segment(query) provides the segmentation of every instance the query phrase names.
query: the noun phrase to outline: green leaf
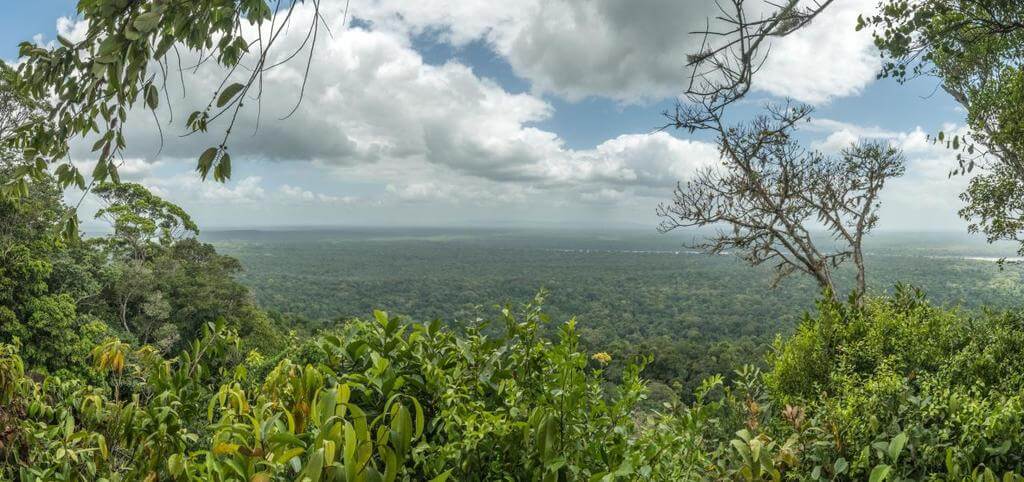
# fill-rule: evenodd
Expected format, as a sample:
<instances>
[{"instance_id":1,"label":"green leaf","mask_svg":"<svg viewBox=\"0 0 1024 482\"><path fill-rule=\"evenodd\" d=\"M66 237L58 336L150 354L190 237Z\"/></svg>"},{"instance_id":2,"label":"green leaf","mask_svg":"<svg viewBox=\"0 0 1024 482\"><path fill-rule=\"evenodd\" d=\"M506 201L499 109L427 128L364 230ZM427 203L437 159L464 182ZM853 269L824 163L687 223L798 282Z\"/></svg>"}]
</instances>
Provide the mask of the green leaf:
<instances>
[{"instance_id":1,"label":"green leaf","mask_svg":"<svg viewBox=\"0 0 1024 482\"><path fill-rule=\"evenodd\" d=\"M418 439L422 434L424 430L424 426L425 422L424 412L420 404L416 398L411 398L415 411L415 428L414 439Z\"/></svg>"},{"instance_id":2,"label":"green leaf","mask_svg":"<svg viewBox=\"0 0 1024 482\"><path fill-rule=\"evenodd\" d=\"M130 25L125 27L123 33L126 39L133 42L141 38L141 34L137 30L133 28Z\"/></svg>"},{"instance_id":3,"label":"green leaf","mask_svg":"<svg viewBox=\"0 0 1024 482\"><path fill-rule=\"evenodd\" d=\"M132 26L141 33L146 33L154 29L159 25L161 18L161 14L154 12L145 12L134 19Z\"/></svg>"},{"instance_id":4,"label":"green leaf","mask_svg":"<svg viewBox=\"0 0 1024 482\"><path fill-rule=\"evenodd\" d=\"M197 170L205 181L206 178L219 149L216 147L210 147L203 152L198 159Z\"/></svg>"},{"instance_id":5,"label":"green leaf","mask_svg":"<svg viewBox=\"0 0 1024 482\"><path fill-rule=\"evenodd\" d=\"M120 49L120 39L116 36L112 35L107 37L100 43L98 51L98 56L104 56L111 55L117 53Z\"/></svg>"},{"instance_id":6,"label":"green leaf","mask_svg":"<svg viewBox=\"0 0 1024 482\"><path fill-rule=\"evenodd\" d=\"M180 475L185 469L184 460L181 454L172 454L168 459L167 463L169 472L176 477Z\"/></svg>"},{"instance_id":7,"label":"green leaf","mask_svg":"<svg viewBox=\"0 0 1024 482\"><path fill-rule=\"evenodd\" d=\"M988 447L984 450L988 453L994 455L1003 455L1007 453L1011 447L1012 443L1011 440L1005 440L1000 446L996 447Z\"/></svg>"},{"instance_id":8,"label":"green leaf","mask_svg":"<svg viewBox=\"0 0 1024 482\"><path fill-rule=\"evenodd\" d=\"M869 482L879 482L887 480L892 468L888 465L882 464L874 467L869 476Z\"/></svg>"},{"instance_id":9,"label":"green leaf","mask_svg":"<svg viewBox=\"0 0 1024 482\"><path fill-rule=\"evenodd\" d=\"M225 106L233 98L244 88L244 85L240 83L233 83L227 87L223 90L218 98L217 103L218 108Z\"/></svg>"},{"instance_id":10,"label":"green leaf","mask_svg":"<svg viewBox=\"0 0 1024 482\"><path fill-rule=\"evenodd\" d=\"M296 435L286 432L279 432L267 437L267 441L273 444L289 446L305 447L303 443Z\"/></svg>"},{"instance_id":11,"label":"green leaf","mask_svg":"<svg viewBox=\"0 0 1024 482\"><path fill-rule=\"evenodd\" d=\"M388 323L388 313L380 310L374 310L373 313L374 318L379 322L382 327L386 327Z\"/></svg>"},{"instance_id":12,"label":"green leaf","mask_svg":"<svg viewBox=\"0 0 1024 482\"><path fill-rule=\"evenodd\" d=\"M453 469L449 469L436 477L430 480L429 482L445 482L450 477L452 470Z\"/></svg>"},{"instance_id":13,"label":"green leaf","mask_svg":"<svg viewBox=\"0 0 1024 482\"><path fill-rule=\"evenodd\" d=\"M232 458L228 458L223 461L238 475L240 479L244 480L246 476L246 470L237 459Z\"/></svg>"},{"instance_id":14,"label":"green leaf","mask_svg":"<svg viewBox=\"0 0 1024 482\"><path fill-rule=\"evenodd\" d=\"M92 174L92 177L99 182L105 180L108 174L108 170L109 166L106 160L102 159L95 164Z\"/></svg>"},{"instance_id":15,"label":"green leaf","mask_svg":"<svg viewBox=\"0 0 1024 482\"><path fill-rule=\"evenodd\" d=\"M413 435L412 421L411 416L407 408L403 405L399 403L397 413L392 422L392 427L398 439L393 441L398 453L396 454L403 459L408 452Z\"/></svg>"},{"instance_id":16,"label":"green leaf","mask_svg":"<svg viewBox=\"0 0 1024 482\"><path fill-rule=\"evenodd\" d=\"M908 436L905 432L901 432L893 438L888 447L888 455L892 463L896 463L900 453L902 451L908 440Z\"/></svg>"},{"instance_id":17,"label":"green leaf","mask_svg":"<svg viewBox=\"0 0 1024 482\"><path fill-rule=\"evenodd\" d=\"M298 479L301 480L308 480L312 482L319 482L321 479L323 470L324 456L323 449L317 449L310 457L302 473Z\"/></svg>"},{"instance_id":18,"label":"green leaf","mask_svg":"<svg viewBox=\"0 0 1024 482\"><path fill-rule=\"evenodd\" d=\"M229 154L225 151L222 155L214 170L214 179L219 182L224 182L230 179L231 175L231 162Z\"/></svg>"},{"instance_id":19,"label":"green leaf","mask_svg":"<svg viewBox=\"0 0 1024 482\"><path fill-rule=\"evenodd\" d=\"M737 439L732 439L730 442L731 446L745 459L750 458L751 457L749 446L741 440Z\"/></svg>"},{"instance_id":20,"label":"green leaf","mask_svg":"<svg viewBox=\"0 0 1024 482\"><path fill-rule=\"evenodd\" d=\"M836 460L833 466L833 470L836 475L840 474L845 473L848 467L848 463L845 458L841 457Z\"/></svg>"},{"instance_id":21,"label":"green leaf","mask_svg":"<svg viewBox=\"0 0 1024 482\"><path fill-rule=\"evenodd\" d=\"M352 424L346 422L344 427L345 439L345 445L342 446L341 458L341 462L345 467L345 480L350 480L354 479L359 470L356 466L356 431L352 428Z\"/></svg>"},{"instance_id":22,"label":"green leaf","mask_svg":"<svg viewBox=\"0 0 1024 482\"><path fill-rule=\"evenodd\" d=\"M65 242L72 242L78 239L78 219L77 214L73 209L69 214L69 216L65 223L64 229L62 231L62 237Z\"/></svg>"},{"instance_id":23,"label":"green leaf","mask_svg":"<svg viewBox=\"0 0 1024 482\"><path fill-rule=\"evenodd\" d=\"M397 473L399 465L393 451L386 447L384 448L385 472L383 475L384 482L394 482L397 477Z\"/></svg>"},{"instance_id":24,"label":"green leaf","mask_svg":"<svg viewBox=\"0 0 1024 482\"><path fill-rule=\"evenodd\" d=\"M146 101L147 105L150 109L154 110L158 107L159 103L159 95L157 87L151 83L146 86Z\"/></svg>"}]
</instances>

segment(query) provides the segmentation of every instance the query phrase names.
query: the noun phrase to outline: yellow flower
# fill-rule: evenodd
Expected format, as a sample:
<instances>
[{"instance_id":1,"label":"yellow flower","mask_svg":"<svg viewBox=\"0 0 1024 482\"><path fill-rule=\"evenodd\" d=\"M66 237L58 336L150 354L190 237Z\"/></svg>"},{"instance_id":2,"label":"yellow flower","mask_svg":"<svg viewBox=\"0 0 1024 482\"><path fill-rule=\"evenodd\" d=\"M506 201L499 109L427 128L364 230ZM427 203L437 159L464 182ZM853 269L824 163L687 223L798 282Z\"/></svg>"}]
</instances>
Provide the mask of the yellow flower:
<instances>
[{"instance_id":1,"label":"yellow flower","mask_svg":"<svg viewBox=\"0 0 1024 482\"><path fill-rule=\"evenodd\" d=\"M593 354L591 358L596 361L604 365L608 364L612 359L611 355L606 352L599 352L594 354Z\"/></svg>"}]
</instances>

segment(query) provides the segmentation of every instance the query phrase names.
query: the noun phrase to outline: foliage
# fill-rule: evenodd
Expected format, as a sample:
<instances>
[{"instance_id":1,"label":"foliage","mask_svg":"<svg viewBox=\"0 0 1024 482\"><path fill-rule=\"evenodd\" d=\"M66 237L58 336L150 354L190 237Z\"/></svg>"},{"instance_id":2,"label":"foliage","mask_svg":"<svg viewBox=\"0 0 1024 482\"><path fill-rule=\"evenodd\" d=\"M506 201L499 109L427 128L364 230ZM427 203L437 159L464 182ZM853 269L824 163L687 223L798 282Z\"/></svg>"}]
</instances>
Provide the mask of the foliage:
<instances>
[{"instance_id":1,"label":"foliage","mask_svg":"<svg viewBox=\"0 0 1024 482\"><path fill-rule=\"evenodd\" d=\"M939 79L943 88L966 110L967 135L948 138L942 133L934 140L956 151L959 164L954 173L965 174L979 168L962 197L966 204L959 214L972 222L970 230L984 232L991 240L1008 239L1024 242L1021 238L1024 195L1019 188L1024 178L1024 129L1024 111L1021 107L1024 90L1024 73L1021 69L1021 61L1024 56L1024 5L1015 0L885 0L880 3L878 12L860 17L858 28L869 28L874 31L875 41L886 61L881 74L901 81L921 75L933 76Z\"/></svg>"},{"instance_id":2,"label":"foliage","mask_svg":"<svg viewBox=\"0 0 1024 482\"><path fill-rule=\"evenodd\" d=\"M16 203L9 200L0 200L0 264L0 341L22 345L22 356L33 366L52 371L64 368L73 370L85 364L91 342L105 332L105 325L78 316L75 303L70 293L51 290L51 284L59 273L54 273L62 247L52 239L52 221L62 215L64 210L59 200L60 194L53 183L42 182L22 203ZM0 167L0 178L11 171L11 167L4 162Z\"/></svg>"},{"instance_id":3,"label":"foliage","mask_svg":"<svg viewBox=\"0 0 1024 482\"><path fill-rule=\"evenodd\" d=\"M12 400L7 409L26 413L23 421L10 421L11 443L0 447L0 475L28 480L160 479L165 480L413 480L575 479L628 478L651 468L635 445L634 407L646 391L638 375L642 366L633 366L624 383L610 390L603 381L601 365L577 350L578 337L573 320L564 324L555 343L538 335L545 318L537 304L529 304L517 315L509 308L500 321L506 330L497 338L476 333L460 338L437 323L412 325L378 311L370 321L354 320L334 331L297 344L278 356L266 358L252 354L237 368L226 362L240 355L234 331L211 324L190 349L167 360L148 346L130 350L122 341L109 340L95 350L96 369L126 378L109 384L113 400L103 390L52 377L40 383L24 376L18 365L2 364ZM130 387L132 396L118 398L119 387ZM5 360L18 362L9 347Z\"/></svg>"},{"instance_id":4,"label":"foliage","mask_svg":"<svg viewBox=\"0 0 1024 482\"><path fill-rule=\"evenodd\" d=\"M874 480L931 480L943 474L955 480L981 478L988 474L1021 473L1020 432L1024 419L1020 411L1021 366L1011 354L1020 343L1024 319L1020 312L990 313L974 317L928 305L920 291L902 286L892 298L871 300L863 309L824 302L818 317L806 319L794 339L779 343L764 383L775 403L804 407L809 422L798 431L809 458L825 473L841 458L849 474Z\"/></svg>"},{"instance_id":5,"label":"foliage","mask_svg":"<svg viewBox=\"0 0 1024 482\"><path fill-rule=\"evenodd\" d=\"M861 305L822 300L816 314L806 316L792 339L779 340L764 372L750 365L737 370L731 382L714 375L699 385L690 404L671 398L651 411L645 400L651 390L641 376L646 360L626 365L613 385L605 368L623 355L582 351L576 322L563 323L552 340L539 299L517 311L506 307L498 319L454 331L438 321L417 325L377 311L371 320L350 319L311 337L292 337L282 353L243 349L237 330L224 323L203 325L202 334L173 355L113 338L95 345L87 378L29 377L16 348L6 344L0 358L0 393L10 401L0 411L3 476L31 480L155 479L178 480L492 480L496 479L605 480L989 480L1018 480L1024 462L1017 455L1024 431L1024 364L1017 360L1024 338L1024 313L996 312L971 315L930 305L919 291L900 286L892 297L869 298Z\"/></svg>"},{"instance_id":6,"label":"foliage","mask_svg":"<svg viewBox=\"0 0 1024 482\"><path fill-rule=\"evenodd\" d=\"M106 206L97 211L96 218L107 218L115 231L110 239L113 248L128 251L128 257L139 259L147 258L146 248L154 242L162 246L169 246L175 241L189 235L193 236L198 235L198 228L189 215L181 208L154 195L143 186L133 183L108 184L96 186L92 191Z\"/></svg>"},{"instance_id":7,"label":"foliage","mask_svg":"<svg viewBox=\"0 0 1024 482\"><path fill-rule=\"evenodd\" d=\"M767 374L744 368L734 384L722 386L721 378L708 379L692 405L673 405L653 420L654 433L644 433L664 451L658 467L673 466L677 480L1022 480L1021 437L1024 419L1020 397L1022 371L1013 350L1019 345L1024 325L1024 314L1019 312L991 313L976 317L928 305L920 291L901 286L892 298L873 298L858 306L824 300L816 317L807 316L794 338L778 343Z\"/></svg>"},{"instance_id":8,"label":"foliage","mask_svg":"<svg viewBox=\"0 0 1024 482\"><path fill-rule=\"evenodd\" d=\"M227 151L231 128L250 90L257 102L262 92L262 75L278 65L268 61L268 55L283 30L308 20L308 35L299 51L314 48L321 23L318 1L310 2L311 9L303 9L304 2L277 3L263 0L195 0L171 2L153 1L84 0L77 2L78 15L87 27L82 38L71 39L60 36L52 47L26 42L20 44L16 93L44 107L47 115L18 124L17 133L6 145L20 149L31 163L31 174L37 178L49 165L57 166L62 187L74 185L86 190L85 178L72 163L63 161L70 139L98 134L92 150L97 153L97 162L91 176L94 183L119 182L117 168L126 145L124 126L129 111L137 106L157 113L161 96L168 97L168 81L182 76L193 67L182 65L182 55L194 54L198 65L212 61L227 72L205 108L188 114L187 127L190 132L205 131L221 116L229 119L222 142L199 155L197 168L204 178L210 173L221 182L231 177L230 157ZM244 78L232 82L235 70L246 70ZM21 175L4 186L23 186ZM250 65L242 65L243 59L251 59ZM308 13L309 19L298 18Z\"/></svg>"},{"instance_id":9,"label":"foliage","mask_svg":"<svg viewBox=\"0 0 1024 482\"><path fill-rule=\"evenodd\" d=\"M268 329L271 320L254 305L246 289L231 278L240 268L237 261L217 253L212 246L198 242L194 237L179 237L182 232L198 231L185 212L137 185L100 186L98 194L110 203L103 213L115 225L112 235L101 239L64 238L54 231L54 221L70 213L53 178L44 176L28 196L20 200L0 199L0 320L0 342L20 345L22 358L33 368L53 373L62 369L83 377L93 346L115 332L156 346L167 353L181 349L194 339L207 323L222 320L239 329L250 343L271 351L278 349L281 338ZM0 166L0 180L9 178L16 167L6 162Z\"/></svg>"}]
</instances>

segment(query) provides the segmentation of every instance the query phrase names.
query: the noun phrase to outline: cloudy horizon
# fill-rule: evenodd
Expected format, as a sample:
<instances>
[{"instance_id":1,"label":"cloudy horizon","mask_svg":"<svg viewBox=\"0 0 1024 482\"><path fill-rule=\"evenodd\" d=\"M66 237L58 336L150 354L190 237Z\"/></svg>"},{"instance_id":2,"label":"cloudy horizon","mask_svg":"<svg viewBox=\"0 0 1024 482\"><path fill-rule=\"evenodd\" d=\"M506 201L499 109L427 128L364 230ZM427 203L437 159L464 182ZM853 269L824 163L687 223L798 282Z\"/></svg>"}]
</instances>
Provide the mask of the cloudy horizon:
<instances>
[{"instance_id":1,"label":"cloudy horizon","mask_svg":"<svg viewBox=\"0 0 1024 482\"><path fill-rule=\"evenodd\" d=\"M161 106L163 140L149 112L132 112L122 178L141 183L184 208L205 228L308 226L597 226L655 228L657 203L670 200L673 186L699 168L718 162L714 139L663 129L661 111L671 107L686 84L685 56L697 48L701 38L689 34L712 12L713 2L665 0L631 2L566 0L507 3L459 2L352 1L346 18L344 1L322 1L331 34L321 34L303 98L292 116L282 120L296 104L305 66L302 60L287 63L267 74L261 107L244 109L229 145L235 163L230 183L202 182L194 171L196 156L223 133L224 124L213 125L209 134L184 137L183 114L204 106L224 73L207 67L168 85L171 111ZM920 79L903 86L875 77L881 64L868 32L855 32L856 15L872 8L875 0L847 0L828 10L808 28L775 43L768 62L755 80L754 94L731 114L732 121L742 121L764 103L789 98L815 106L814 120L800 131L809 147L832 153L857 140L880 139L903 148L908 160L907 175L890 183L884 193L879 230L964 231L967 224L956 216L966 179L946 176L955 164L953 153L927 142L927 133L958 131L964 115L932 79ZM16 43L27 38L45 44L60 34L73 39L85 27L75 19L73 2L65 1L13 15L27 20L4 30L0 58L16 62ZM288 32L272 55L285 58L299 45L306 30L297 28ZM71 158L82 167L90 166L89 140L76 142ZM87 230L93 222L87 218L95 200L87 197L82 216Z\"/></svg>"}]
</instances>

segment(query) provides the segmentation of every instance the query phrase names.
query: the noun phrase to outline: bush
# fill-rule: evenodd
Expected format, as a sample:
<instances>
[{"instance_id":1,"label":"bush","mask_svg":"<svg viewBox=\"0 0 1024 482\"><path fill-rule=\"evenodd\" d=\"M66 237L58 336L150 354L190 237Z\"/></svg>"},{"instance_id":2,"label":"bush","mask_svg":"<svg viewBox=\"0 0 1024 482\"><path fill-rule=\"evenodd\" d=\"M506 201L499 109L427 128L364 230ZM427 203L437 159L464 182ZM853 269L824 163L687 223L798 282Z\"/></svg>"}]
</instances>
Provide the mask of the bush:
<instances>
[{"instance_id":1,"label":"bush","mask_svg":"<svg viewBox=\"0 0 1024 482\"><path fill-rule=\"evenodd\" d=\"M175 359L163 359L157 350L145 346L136 350L114 339L95 348L96 370L107 373L109 384L100 389L51 377L38 383L11 367L0 380L12 380L12 408L27 415L9 428L18 441L0 447L0 475L25 480L264 480L443 480L450 477L460 480L629 478L651 467L638 449L634 407L646 396L638 364L627 367L620 384L609 385L601 371L608 358L579 352L574 320L564 324L555 342L539 337L540 326L547 321L536 300L517 316L505 309L502 336L488 337L476 329L461 337L435 324L410 324L377 311L371 321L356 320L308 341L297 341L280 356L267 358L251 350L243 363L235 331L220 325L207 326L205 335ZM12 367L17 356L7 348Z\"/></svg>"},{"instance_id":2,"label":"bush","mask_svg":"<svg viewBox=\"0 0 1024 482\"><path fill-rule=\"evenodd\" d=\"M688 404L662 384L651 401L641 374L646 359L626 364L614 384L604 370L616 354L581 352L575 321L564 322L554 340L542 336L547 319L538 299L515 313L506 308L499 319L455 333L438 322L416 325L377 311L371 320L353 320L309 338L278 334L287 346L282 352L263 355L226 323L207 325L200 336L174 358L165 358L159 350L109 339L93 348L92 386L80 378L30 377L14 346L0 349L0 478L24 480L360 480L873 480L1024 480L1024 399L1018 348L1024 335L1020 313L985 313L974 316L928 304L921 294L902 287L894 297L870 299L860 306L827 302L788 340L779 340L764 373L754 365L742 366L728 384L721 375L705 379Z\"/></svg>"}]
</instances>

